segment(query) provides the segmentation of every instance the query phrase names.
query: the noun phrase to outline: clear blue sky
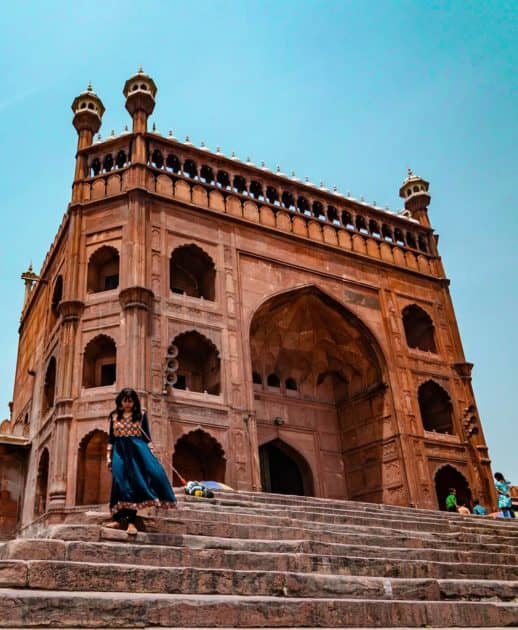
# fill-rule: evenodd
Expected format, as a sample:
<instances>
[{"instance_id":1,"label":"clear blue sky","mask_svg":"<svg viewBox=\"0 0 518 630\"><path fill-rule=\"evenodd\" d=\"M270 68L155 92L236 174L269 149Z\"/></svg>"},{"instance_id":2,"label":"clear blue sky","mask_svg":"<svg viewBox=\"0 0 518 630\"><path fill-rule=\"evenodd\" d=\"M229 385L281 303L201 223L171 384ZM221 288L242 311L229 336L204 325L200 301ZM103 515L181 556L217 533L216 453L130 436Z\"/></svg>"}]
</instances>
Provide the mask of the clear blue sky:
<instances>
[{"instance_id":1,"label":"clear blue sky","mask_svg":"<svg viewBox=\"0 0 518 630\"><path fill-rule=\"evenodd\" d=\"M134 2L15 2L3 8L0 43L1 233L0 281L3 304L0 313L0 417L7 417L12 392L23 284L19 276L31 260L38 271L69 201L76 141L69 104L90 80L107 107L102 132L119 131L129 122L121 91L125 80L142 64L159 86L154 120L164 134L171 128L180 139L189 134L192 140L267 164L325 184L395 209L402 207L397 192L409 166L431 182L430 221L440 236L440 251L446 266L467 360L474 362L474 387L495 470L501 470L518 484L516 404L518 396L516 372L517 342L516 236L517 228L517 23L518 5L514 1L439 2L300 1Z\"/></svg>"}]
</instances>

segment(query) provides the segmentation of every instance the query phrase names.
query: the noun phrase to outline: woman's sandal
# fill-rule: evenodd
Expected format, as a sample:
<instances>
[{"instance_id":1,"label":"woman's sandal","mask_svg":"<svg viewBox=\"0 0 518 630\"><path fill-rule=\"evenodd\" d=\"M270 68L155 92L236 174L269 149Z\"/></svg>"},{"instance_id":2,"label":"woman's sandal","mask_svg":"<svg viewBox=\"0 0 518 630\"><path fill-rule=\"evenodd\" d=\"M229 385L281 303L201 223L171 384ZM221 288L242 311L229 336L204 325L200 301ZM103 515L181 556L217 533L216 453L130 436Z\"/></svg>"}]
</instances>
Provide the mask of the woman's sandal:
<instances>
[{"instance_id":1,"label":"woman's sandal","mask_svg":"<svg viewBox=\"0 0 518 630\"><path fill-rule=\"evenodd\" d=\"M136 527L133 523L129 523L126 530L129 535L135 535L138 533L138 529Z\"/></svg>"},{"instance_id":2,"label":"woman's sandal","mask_svg":"<svg viewBox=\"0 0 518 630\"><path fill-rule=\"evenodd\" d=\"M114 530L120 529L118 530L122 529L122 528L121 524L117 521L112 521L101 525L104 527L111 529L116 529Z\"/></svg>"}]
</instances>

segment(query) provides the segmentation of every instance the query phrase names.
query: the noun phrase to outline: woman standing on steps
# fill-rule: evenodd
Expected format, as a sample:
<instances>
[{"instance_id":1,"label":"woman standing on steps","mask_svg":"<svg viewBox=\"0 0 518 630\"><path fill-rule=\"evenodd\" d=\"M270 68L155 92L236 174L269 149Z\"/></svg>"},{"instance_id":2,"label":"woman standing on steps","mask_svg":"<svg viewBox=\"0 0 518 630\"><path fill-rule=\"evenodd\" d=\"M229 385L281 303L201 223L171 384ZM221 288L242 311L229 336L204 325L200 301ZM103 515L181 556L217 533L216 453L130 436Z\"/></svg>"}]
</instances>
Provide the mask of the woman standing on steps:
<instances>
[{"instance_id":1,"label":"woman standing on steps","mask_svg":"<svg viewBox=\"0 0 518 630\"><path fill-rule=\"evenodd\" d=\"M122 529L125 525L129 534L137 534L135 522L138 509L151 506L170 508L176 506L176 497L164 469L154 454L153 445L151 441L147 414L141 410L140 398L133 389L125 388L116 397L116 410L109 415L109 440L107 454L107 464L112 472L112 487L110 501L110 507L114 520L104 525L113 529Z\"/></svg>"}]
</instances>

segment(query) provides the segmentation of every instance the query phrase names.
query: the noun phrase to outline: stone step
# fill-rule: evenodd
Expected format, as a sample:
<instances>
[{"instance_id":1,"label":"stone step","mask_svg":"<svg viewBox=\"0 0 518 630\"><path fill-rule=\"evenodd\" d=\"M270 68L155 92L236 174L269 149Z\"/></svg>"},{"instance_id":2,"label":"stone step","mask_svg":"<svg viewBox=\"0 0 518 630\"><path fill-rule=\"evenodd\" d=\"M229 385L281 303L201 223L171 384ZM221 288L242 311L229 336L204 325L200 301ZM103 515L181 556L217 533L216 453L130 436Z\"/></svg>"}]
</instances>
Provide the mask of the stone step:
<instances>
[{"instance_id":1,"label":"stone step","mask_svg":"<svg viewBox=\"0 0 518 630\"><path fill-rule=\"evenodd\" d=\"M249 552L265 552L275 554L311 554L327 556L353 556L397 559L485 564L518 565L518 555L509 553L491 553L482 548L480 550L466 551L456 548L434 548L395 546L389 546L389 541L379 541L383 544L362 544L363 536L359 543L328 543L311 540L273 540L221 538L201 536L184 536L140 533L135 537L129 538L125 532L114 532L101 528L98 540L112 540L137 542L142 545L185 547L191 550L223 550L239 552L245 554ZM64 541L62 545L53 540L47 543L40 539L16 539L5 544L0 549L0 559L64 559L68 557L72 548L77 553L77 549ZM89 552L87 545L84 550L86 560ZM48 555L50 547L53 549L53 556Z\"/></svg>"},{"instance_id":2,"label":"stone step","mask_svg":"<svg viewBox=\"0 0 518 630\"><path fill-rule=\"evenodd\" d=\"M252 596L150 594L118 592L85 593L45 590L11 589L0 589L0 627L103 628L110 627L177 626L198 627L255 627L259 626L282 627L306 626L315 627L416 627L431 626L446 627L509 626L518 624L518 605L506 602L420 601L381 599L256 597Z\"/></svg>"},{"instance_id":3,"label":"stone step","mask_svg":"<svg viewBox=\"0 0 518 630\"><path fill-rule=\"evenodd\" d=\"M443 599L518 601L518 581L410 579L270 571L215 569L184 567L165 567L62 561L13 561L0 562L0 588L10 588L77 591L151 593L279 596L301 598L348 598L434 601Z\"/></svg>"},{"instance_id":4,"label":"stone step","mask_svg":"<svg viewBox=\"0 0 518 630\"><path fill-rule=\"evenodd\" d=\"M439 519L435 520L386 518L378 516L359 515L358 513L349 513L338 515L324 512L290 511L273 511L266 514L253 509L237 508L228 509L216 504L202 503L185 505L179 512L181 518L196 520L201 518L205 521L216 522L249 523L252 519L257 525L276 526L302 526L313 528L325 524L327 528L339 529L344 526L392 528L403 531L433 532L442 534L449 533L461 533L467 536L471 534L473 538L483 536L489 536L501 542L515 540L518 533L518 523L514 530L507 528L503 530L492 526L492 521L480 526L475 517L461 517L452 521ZM471 524L472 519L476 522Z\"/></svg>"},{"instance_id":5,"label":"stone step","mask_svg":"<svg viewBox=\"0 0 518 630\"><path fill-rule=\"evenodd\" d=\"M473 515L467 517L454 513L449 513L437 510L422 509L350 500L328 499L290 495L284 495L241 491L237 492L217 491L214 499L200 499L203 501L212 501L229 506L263 506L265 510L278 509L301 509L322 510L332 513L340 513L341 511L362 512L375 515L393 515L398 518L406 517L432 519L442 521L471 521L475 527L482 526L486 521L496 525L496 527L504 529L513 526L512 520L499 519L495 520ZM176 492L180 503L201 500L196 498L185 495L182 488L177 488Z\"/></svg>"},{"instance_id":6,"label":"stone step","mask_svg":"<svg viewBox=\"0 0 518 630\"><path fill-rule=\"evenodd\" d=\"M3 559L42 560L64 560L76 562L105 563L169 567L174 566L239 570L307 572L359 576L377 576L407 578L456 578L510 580L518 580L518 565L449 561L433 561L409 558L403 553L399 557L387 557L382 548L379 556L367 557L360 555L329 555L300 551L277 553L270 551L249 551L221 549L199 549L180 546L176 547L146 544L137 544L123 532L109 532L114 538L114 542L47 541L43 540L25 541L12 541Z\"/></svg>"},{"instance_id":7,"label":"stone step","mask_svg":"<svg viewBox=\"0 0 518 630\"><path fill-rule=\"evenodd\" d=\"M234 510L244 513L253 513L297 518L303 514L310 515L314 520L324 517L331 521L349 517L366 518L388 522L417 522L435 525L456 527L460 526L477 531L487 529L493 532L502 530L504 532L514 525L510 520L484 518L473 515L466 516L430 510L407 510L390 506L373 506L373 504L358 504L354 502L348 502L343 507L334 505L325 506L306 504L299 504L287 505L283 503L271 505L255 501L241 500L229 500L224 498L206 499L184 496L178 503L184 508L198 505L211 506L213 510L218 508L230 511Z\"/></svg>"}]
</instances>

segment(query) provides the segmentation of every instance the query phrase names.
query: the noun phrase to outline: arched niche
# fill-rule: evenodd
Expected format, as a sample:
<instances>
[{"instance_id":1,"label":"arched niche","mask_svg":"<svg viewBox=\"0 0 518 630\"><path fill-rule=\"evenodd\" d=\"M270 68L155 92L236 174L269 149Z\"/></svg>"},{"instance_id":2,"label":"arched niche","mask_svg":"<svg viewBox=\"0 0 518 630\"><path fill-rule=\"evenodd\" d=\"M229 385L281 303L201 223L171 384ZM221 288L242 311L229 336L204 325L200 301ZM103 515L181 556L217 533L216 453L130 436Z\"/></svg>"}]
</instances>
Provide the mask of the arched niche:
<instances>
[{"instance_id":1,"label":"arched niche","mask_svg":"<svg viewBox=\"0 0 518 630\"><path fill-rule=\"evenodd\" d=\"M472 494L467 479L453 465L445 465L438 469L434 477L438 508L441 510L446 510L445 500L450 488L455 488L457 499L457 505L465 504L466 506L471 508L472 502Z\"/></svg>"},{"instance_id":2,"label":"arched niche","mask_svg":"<svg viewBox=\"0 0 518 630\"><path fill-rule=\"evenodd\" d=\"M97 293L117 288L119 284L119 253L116 248L109 246L102 246L93 253L88 262L87 281L87 291L90 293Z\"/></svg>"},{"instance_id":3,"label":"arched niche","mask_svg":"<svg viewBox=\"0 0 518 630\"><path fill-rule=\"evenodd\" d=\"M313 478L309 464L299 452L280 439L275 439L260 446L259 451L262 490L266 492L306 496L314 496L314 489Z\"/></svg>"},{"instance_id":4,"label":"arched niche","mask_svg":"<svg viewBox=\"0 0 518 630\"><path fill-rule=\"evenodd\" d=\"M76 505L85 505L107 503L109 499L111 484L111 475L106 464L106 454L108 439L107 433L100 430L94 430L83 438L78 448L78 458L76 492Z\"/></svg>"},{"instance_id":5,"label":"arched niche","mask_svg":"<svg viewBox=\"0 0 518 630\"><path fill-rule=\"evenodd\" d=\"M45 415L54 405L56 381L56 359L52 356L48 363L45 375L43 387L43 399L42 410Z\"/></svg>"},{"instance_id":6,"label":"arched niche","mask_svg":"<svg viewBox=\"0 0 518 630\"><path fill-rule=\"evenodd\" d=\"M180 437L176 443L173 455L173 465L183 478L187 480L205 481L211 480L225 482L226 462L224 451L220 443L208 433L199 428ZM173 483L178 484L182 482L174 472Z\"/></svg>"},{"instance_id":7,"label":"arched niche","mask_svg":"<svg viewBox=\"0 0 518 630\"><path fill-rule=\"evenodd\" d=\"M198 298L202 298L213 301L215 300L215 266L211 257L198 246L192 244L179 247L173 251L170 260L170 287L172 292Z\"/></svg>"},{"instance_id":8,"label":"arched niche","mask_svg":"<svg viewBox=\"0 0 518 630\"><path fill-rule=\"evenodd\" d=\"M173 340L173 344L178 348L178 363L177 380L173 388L205 393L219 395L221 390L221 373L219 353L214 344L203 335L196 331L189 331L179 335Z\"/></svg>"},{"instance_id":9,"label":"arched niche","mask_svg":"<svg viewBox=\"0 0 518 630\"><path fill-rule=\"evenodd\" d=\"M454 434L453 421L453 413L451 400L447 392L434 381L430 380L424 383L419 387L418 394L418 398L423 426L425 430L439 433Z\"/></svg>"},{"instance_id":10,"label":"arched niche","mask_svg":"<svg viewBox=\"0 0 518 630\"><path fill-rule=\"evenodd\" d=\"M34 516L40 516L46 512L47 502L48 481L49 471L49 453L47 448L44 448L39 460L36 482L36 487L34 509Z\"/></svg>"},{"instance_id":11,"label":"arched niche","mask_svg":"<svg viewBox=\"0 0 518 630\"><path fill-rule=\"evenodd\" d=\"M83 362L83 387L89 388L113 385L116 381L116 346L114 340L106 335L98 335L89 342L85 348Z\"/></svg>"},{"instance_id":12,"label":"arched niche","mask_svg":"<svg viewBox=\"0 0 518 630\"><path fill-rule=\"evenodd\" d=\"M54 283L52 294L50 314L50 329L52 329L56 322L59 316L59 305L62 300L63 296L63 279L61 275L58 275Z\"/></svg>"},{"instance_id":13,"label":"arched niche","mask_svg":"<svg viewBox=\"0 0 518 630\"><path fill-rule=\"evenodd\" d=\"M421 308L415 304L411 304L404 308L402 314L407 345L411 348L419 349L425 351L436 353L435 330L431 317Z\"/></svg>"}]
</instances>

